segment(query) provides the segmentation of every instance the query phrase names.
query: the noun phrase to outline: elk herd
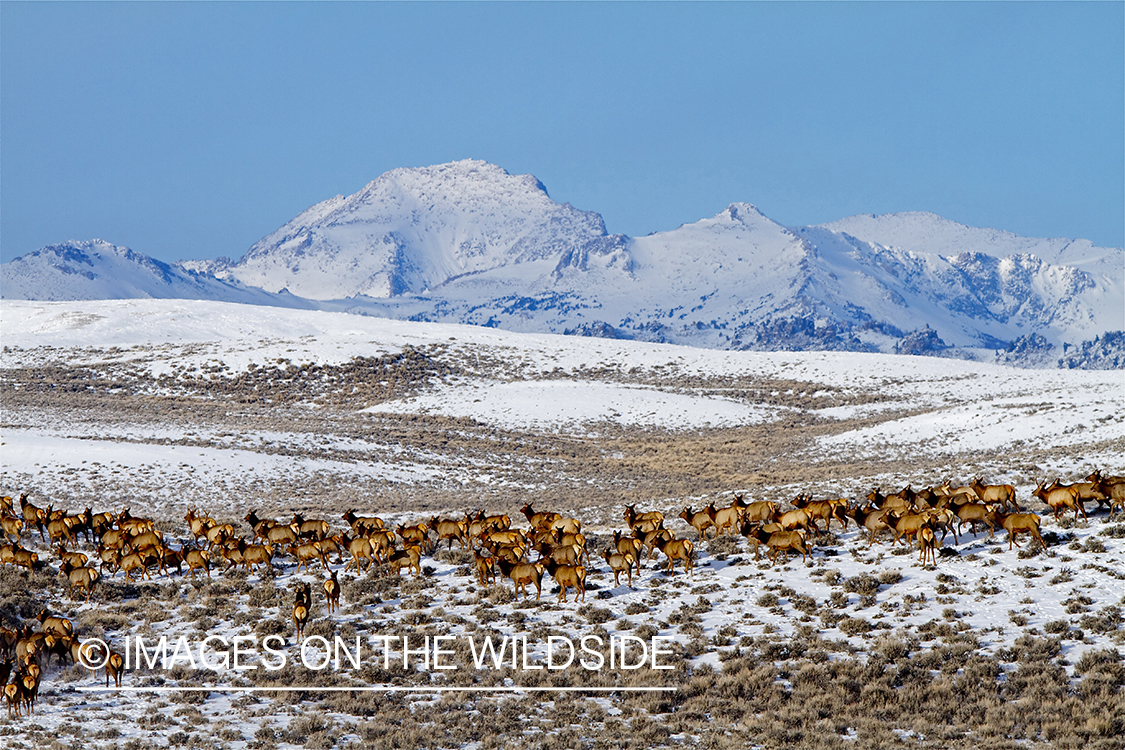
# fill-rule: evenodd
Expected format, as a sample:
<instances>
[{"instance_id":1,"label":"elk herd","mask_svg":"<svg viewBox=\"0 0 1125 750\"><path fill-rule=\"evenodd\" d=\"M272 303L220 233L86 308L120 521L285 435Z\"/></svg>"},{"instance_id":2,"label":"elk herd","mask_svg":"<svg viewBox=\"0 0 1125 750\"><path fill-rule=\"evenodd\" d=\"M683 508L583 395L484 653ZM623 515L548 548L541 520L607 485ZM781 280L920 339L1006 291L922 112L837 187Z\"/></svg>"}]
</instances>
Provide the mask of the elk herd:
<instances>
[{"instance_id":1,"label":"elk herd","mask_svg":"<svg viewBox=\"0 0 1125 750\"><path fill-rule=\"evenodd\" d=\"M323 592L330 614L340 607L340 570L361 575L375 568L421 577L423 557L455 545L473 556L475 575L482 586L509 579L517 596L540 598L547 576L558 585L558 603L566 603L573 589L575 601L585 601L591 557L581 521L558 512L522 506L526 528L515 528L509 515L475 511L459 517L437 517L410 525L390 525L378 516L359 516L353 508L341 516L346 528L295 513L288 519L261 518L252 510L237 524L187 510L185 537L174 544L152 519L133 516L130 510L74 513L30 502L25 492L16 504L10 496L0 497L0 526L7 542L0 546L0 563L32 571L49 564L39 553L23 546L25 536L37 535L69 585L68 597L87 601L96 596L98 581L121 574L126 582L179 573L193 577L240 568L248 572L274 571L285 560L299 572L324 571ZM881 534L912 548L917 542L920 562L934 564L945 536L987 530L990 539L999 528L1008 532L1009 550L1023 533L1043 543L1039 516L1020 507L1012 485L987 485L979 478L964 486L942 485L885 494L875 487L857 503L845 498L818 500L800 493L786 509L773 500L748 501L738 494L726 506L684 507L679 516L695 533L695 541L668 528L664 512L624 507L624 529L615 531L600 553L618 587L623 573L630 588L643 571L642 561L661 555L671 575L678 562L693 577L696 543L723 535L742 535L753 549L756 561L763 546L770 564L791 553L810 559L814 545L834 521L846 531L853 522L872 547ZM52 656L78 663L82 645L70 621L42 609L39 627L0 628L0 682L11 714L31 713L41 676ZM1058 518L1067 511L1087 518L1087 503L1125 512L1125 478L1098 472L1075 484L1038 482L1033 494ZM299 639L313 611L312 585L297 581L291 615ZM120 685L120 656L111 651L85 663L105 663L106 679Z\"/></svg>"}]
</instances>

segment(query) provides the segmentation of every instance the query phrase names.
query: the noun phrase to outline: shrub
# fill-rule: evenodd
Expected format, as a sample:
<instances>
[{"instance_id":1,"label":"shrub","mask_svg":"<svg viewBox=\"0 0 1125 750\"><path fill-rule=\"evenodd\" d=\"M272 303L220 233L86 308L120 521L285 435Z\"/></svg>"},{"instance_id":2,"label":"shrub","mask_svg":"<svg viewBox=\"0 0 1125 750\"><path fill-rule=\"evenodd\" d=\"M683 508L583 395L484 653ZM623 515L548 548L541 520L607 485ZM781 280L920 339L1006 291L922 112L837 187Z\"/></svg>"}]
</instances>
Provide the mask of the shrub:
<instances>
[{"instance_id":1,"label":"shrub","mask_svg":"<svg viewBox=\"0 0 1125 750\"><path fill-rule=\"evenodd\" d=\"M878 575L878 583L885 585L891 585L899 583L904 577L899 569L881 571Z\"/></svg>"},{"instance_id":2,"label":"shrub","mask_svg":"<svg viewBox=\"0 0 1125 750\"><path fill-rule=\"evenodd\" d=\"M848 635L857 635L869 632L873 626L866 619L860 618L845 617L837 623L837 628Z\"/></svg>"},{"instance_id":3,"label":"shrub","mask_svg":"<svg viewBox=\"0 0 1125 750\"><path fill-rule=\"evenodd\" d=\"M846 579L843 584L845 591L856 593L862 596L874 596L878 590L880 583L878 579L868 574L862 574Z\"/></svg>"}]
</instances>

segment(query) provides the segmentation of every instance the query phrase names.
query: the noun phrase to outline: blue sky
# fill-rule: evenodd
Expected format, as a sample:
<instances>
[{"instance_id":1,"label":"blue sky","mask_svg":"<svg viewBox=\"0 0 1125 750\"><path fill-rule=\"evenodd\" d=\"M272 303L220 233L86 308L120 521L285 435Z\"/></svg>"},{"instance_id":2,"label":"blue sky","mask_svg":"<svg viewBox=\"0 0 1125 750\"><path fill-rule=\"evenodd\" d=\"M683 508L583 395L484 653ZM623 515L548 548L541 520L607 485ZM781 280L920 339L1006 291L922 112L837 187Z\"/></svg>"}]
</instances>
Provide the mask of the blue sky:
<instances>
[{"instance_id":1,"label":"blue sky","mask_svg":"<svg viewBox=\"0 0 1125 750\"><path fill-rule=\"evenodd\" d=\"M1125 3L1098 3L113 3L30 3L0 2L0 254L4 261L54 242L98 237L165 260L241 255L254 242L318 201L356 191L387 170L475 157L541 179L555 200L602 213L609 231L642 236L714 215L735 200L754 203L769 217L786 224L813 224L860 213L927 210L969 225L993 227L1031 236L1083 237L1102 245L1125 245Z\"/></svg>"}]
</instances>

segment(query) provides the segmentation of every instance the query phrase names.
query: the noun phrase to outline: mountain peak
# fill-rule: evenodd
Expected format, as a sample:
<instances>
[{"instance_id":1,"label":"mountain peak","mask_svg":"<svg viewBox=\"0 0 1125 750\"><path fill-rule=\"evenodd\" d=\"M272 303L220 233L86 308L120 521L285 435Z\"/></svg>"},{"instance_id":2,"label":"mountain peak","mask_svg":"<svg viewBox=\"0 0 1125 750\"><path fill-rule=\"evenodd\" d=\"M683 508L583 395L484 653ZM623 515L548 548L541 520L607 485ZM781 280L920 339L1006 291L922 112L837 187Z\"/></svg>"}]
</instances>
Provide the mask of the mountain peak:
<instances>
[{"instance_id":1,"label":"mountain peak","mask_svg":"<svg viewBox=\"0 0 1125 750\"><path fill-rule=\"evenodd\" d=\"M532 175L512 175L497 165L470 159L427 167L395 169L385 173L351 196L334 198L312 207L256 244L226 272L245 283L275 292L287 287L293 294L314 299L340 299L353 296L386 297L425 292L454 279L503 267L544 261L545 273L556 267L562 258L607 234L602 216L552 201L542 183ZM346 276L337 272L340 266L348 269Z\"/></svg>"}]
</instances>

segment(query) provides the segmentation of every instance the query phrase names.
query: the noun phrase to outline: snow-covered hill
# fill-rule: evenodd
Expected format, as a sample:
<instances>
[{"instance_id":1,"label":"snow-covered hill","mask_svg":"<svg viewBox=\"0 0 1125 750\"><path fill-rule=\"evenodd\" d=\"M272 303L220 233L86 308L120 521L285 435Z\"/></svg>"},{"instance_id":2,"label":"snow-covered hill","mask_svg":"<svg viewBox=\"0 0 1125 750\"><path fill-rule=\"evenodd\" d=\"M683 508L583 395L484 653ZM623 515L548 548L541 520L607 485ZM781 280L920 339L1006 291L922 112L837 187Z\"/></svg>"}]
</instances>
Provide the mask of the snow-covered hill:
<instances>
[{"instance_id":1,"label":"snow-covered hill","mask_svg":"<svg viewBox=\"0 0 1125 750\"><path fill-rule=\"evenodd\" d=\"M522 332L570 333L727 349L781 350L808 349L951 355L1042 366L1125 367L1125 350L1118 332L1125 330L1125 250L1094 247L1088 240L1032 239L997 230L966 227L925 212L856 217L813 227L782 227L748 203L734 203L713 217L640 238L608 234L600 215L554 202L534 176L516 176L485 162L468 160L425 168L392 170L350 197L339 196L315 205L254 245L241 259L181 264L194 285L165 280L162 293L89 284L63 264L34 264L35 274L23 269L35 253L6 265L4 297L58 299L153 296L232 300L230 286L207 287L204 282L222 280L275 295L241 300L263 304L305 304L325 309L402 319L474 324ZM113 271L111 277L130 278L151 267L175 270L131 253L137 272Z\"/></svg>"},{"instance_id":2,"label":"snow-covered hill","mask_svg":"<svg viewBox=\"0 0 1125 750\"><path fill-rule=\"evenodd\" d=\"M244 640L242 667L191 668L181 662L141 666L137 655L121 686L52 658L33 715L0 721L7 747L42 747L70 735L82 747L217 745L234 748L423 745L476 749L494 736L542 745L617 746L624 731L640 737L636 747L1119 747L1125 525L1088 502L1089 518L1055 517L1031 494L1037 480L1125 472L1120 373L1020 369L976 362L853 352L738 352L596 338L514 333L482 328L195 300L0 302L0 492L74 513L88 507L155 518L168 544L190 549L188 509L229 522L248 539L246 512L287 521L297 512L343 532L349 507L394 526L474 510L509 513L517 529L528 526L517 508L556 508L581 520L589 548L587 595L558 602L550 580L525 600L503 576L496 582L477 581L472 553L451 544L424 555L420 574L353 571L350 559L302 568L280 551L267 570L151 571L154 580L126 580L107 569L90 599L67 590L56 551L31 528L21 542L40 555L40 569L28 572L0 564L0 625L38 627L34 616L44 606L71 619L82 639L99 638L127 651L164 635L176 653L181 637L204 667ZM737 533L702 539L678 515L684 507L728 504L734 492L787 504L798 492L855 503L874 488L959 483L975 477L1013 484L1024 507L1041 515L1043 543L968 528L943 539L933 565L887 535L873 541L853 523L810 536L810 556L760 560L747 540ZM645 559L637 575L616 582L601 553L623 527L624 502L665 513L667 529L694 542L694 572L663 571L667 560ZM659 638L674 649L676 670L540 668L548 657L552 636ZM305 642L293 631L294 588L307 583L313 593L308 635L311 657L320 637L365 655L354 667L347 656L328 668L301 666ZM444 671L413 658L388 668L380 638L443 636L462 646ZM520 670L472 666L469 638L522 638L531 655ZM343 584L342 609L328 610L321 585L330 568ZM277 653L258 648L267 633L282 637ZM755 720L801 731L768 735ZM276 653L287 655L288 666L274 671Z\"/></svg>"}]
</instances>

